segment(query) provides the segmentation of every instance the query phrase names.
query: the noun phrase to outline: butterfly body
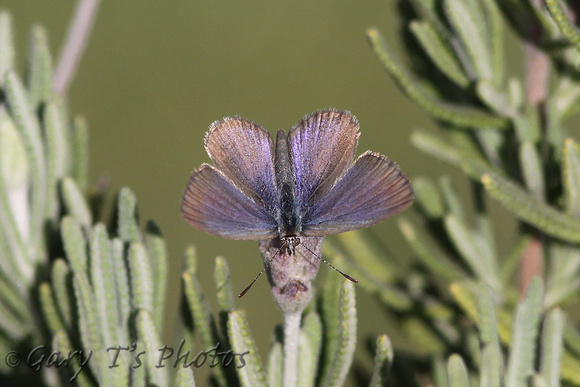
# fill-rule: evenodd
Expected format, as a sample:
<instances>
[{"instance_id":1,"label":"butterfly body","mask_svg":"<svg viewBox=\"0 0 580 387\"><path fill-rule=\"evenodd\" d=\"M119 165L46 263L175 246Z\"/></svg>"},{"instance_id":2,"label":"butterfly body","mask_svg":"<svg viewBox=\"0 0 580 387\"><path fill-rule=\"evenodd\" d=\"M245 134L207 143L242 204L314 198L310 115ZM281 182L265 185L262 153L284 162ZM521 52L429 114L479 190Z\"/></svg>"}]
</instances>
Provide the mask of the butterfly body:
<instances>
[{"instance_id":1,"label":"butterfly body","mask_svg":"<svg viewBox=\"0 0 580 387\"><path fill-rule=\"evenodd\" d=\"M277 238L291 251L300 243L300 237L317 237L363 228L380 222L400 212L413 201L412 187L397 165L378 153L366 151L353 162L359 135L358 120L349 112L327 109L306 116L286 134L284 130L278 130L275 143L268 132L257 124L239 117L225 118L212 124L206 136L205 147L214 165L204 164L192 173L182 200L181 213L191 225L205 232L227 238L265 241Z\"/></svg>"},{"instance_id":2,"label":"butterfly body","mask_svg":"<svg viewBox=\"0 0 580 387\"><path fill-rule=\"evenodd\" d=\"M294 236L301 231L300 216L297 206L295 204L295 189L296 185L290 159L290 152L286 134L284 130L278 130L276 140L275 161L274 165L276 184L279 201L279 217L278 221L277 234L285 237L290 236Z\"/></svg>"}]
</instances>

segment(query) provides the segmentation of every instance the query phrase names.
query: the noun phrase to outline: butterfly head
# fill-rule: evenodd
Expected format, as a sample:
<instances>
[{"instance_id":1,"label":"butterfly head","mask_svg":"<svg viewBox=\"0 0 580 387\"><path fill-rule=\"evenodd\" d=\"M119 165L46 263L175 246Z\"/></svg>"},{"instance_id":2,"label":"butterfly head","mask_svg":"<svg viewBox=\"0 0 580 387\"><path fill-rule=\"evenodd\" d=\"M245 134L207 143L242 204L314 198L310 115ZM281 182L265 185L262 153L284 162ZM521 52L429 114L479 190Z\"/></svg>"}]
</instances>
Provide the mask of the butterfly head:
<instances>
[{"instance_id":1,"label":"butterfly head","mask_svg":"<svg viewBox=\"0 0 580 387\"><path fill-rule=\"evenodd\" d=\"M300 236L299 238L297 235L286 235L281 237L280 238L280 246L281 250L285 250L288 254L295 255L295 247L301 244Z\"/></svg>"}]
</instances>

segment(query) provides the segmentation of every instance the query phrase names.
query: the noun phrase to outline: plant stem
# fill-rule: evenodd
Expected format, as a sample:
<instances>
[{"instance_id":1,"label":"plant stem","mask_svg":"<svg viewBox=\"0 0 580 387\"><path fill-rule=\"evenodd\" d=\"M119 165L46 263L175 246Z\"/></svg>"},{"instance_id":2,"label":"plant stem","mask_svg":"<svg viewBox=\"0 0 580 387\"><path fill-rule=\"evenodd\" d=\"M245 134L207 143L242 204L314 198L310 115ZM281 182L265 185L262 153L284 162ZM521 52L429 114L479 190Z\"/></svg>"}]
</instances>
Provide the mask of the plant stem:
<instances>
[{"instance_id":1,"label":"plant stem","mask_svg":"<svg viewBox=\"0 0 580 387\"><path fill-rule=\"evenodd\" d=\"M529 104L538 108L544 101L547 95L549 68L549 59L533 42L529 42L524 43L525 57L525 71L526 93L526 99ZM532 27L532 31L531 34L537 34Z\"/></svg>"},{"instance_id":2,"label":"plant stem","mask_svg":"<svg viewBox=\"0 0 580 387\"><path fill-rule=\"evenodd\" d=\"M542 37L542 26L534 19L528 31L528 40L524 43L525 59L525 94L527 103L539 110L543 108L544 102L547 96L549 76L549 57L538 47ZM523 298L529 282L534 276L543 277L543 264L544 256L543 239L541 235L536 235L530 242L523 254L521 262L520 281L520 293ZM538 8L543 6L543 0L531 0L532 6ZM538 116L543 117L543 113Z\"/></svg>"},{"instance_id":3,"label":"plant stem","mask_svg":"<svg viewBox=\"0 0 580 387\"><path fill-rule=\"evenodd\" d=\"M526 290L530 281L531 281L533 277L541 277L543 270L543 245L540 238L534 236L530 241L523 254L520 277L520 299L524 299L526 294Z\"/></svg>"},{"instance_id":4,"label":"plant stem","mask_svg":"<svg viewBox=\"0 0 580 387\"><path fill-rule=\"evenodd\" d=\"M298 344L299 338L301 317L302 313L298 312L284 314L284 383L284 387L295 387L297 382L298 362Z\"/></svg>"},{"instance_id":5,"label":"plant stem","mask_svg":"<svg viewBox=\"0 0 580 387\"><path fill-rule=\"evenodd\" d=\"M62 96L66 94L73 78L87 43L100 2L100 0L79 0L74 17L71 22L67 35L66 41L60 54L58 62L53 77L53 90L57 93Z\"/></svg>"},{"instance_id":6,"label":"plant stem","mask_svg":"<svg viewBox=\"0 0 580 387\"><path fill-rule=\"evenodd\" d=\"M527 39L524 43L525 57L525 81L526 101L531 105L537 108L543 103L547 96L549 72L549 58L539 47L542 37L542 27L537 20L534 19L529 27ZM544 7L543 0L530 0L531 5L537 8Z\"/></svg>"}]
</instances>

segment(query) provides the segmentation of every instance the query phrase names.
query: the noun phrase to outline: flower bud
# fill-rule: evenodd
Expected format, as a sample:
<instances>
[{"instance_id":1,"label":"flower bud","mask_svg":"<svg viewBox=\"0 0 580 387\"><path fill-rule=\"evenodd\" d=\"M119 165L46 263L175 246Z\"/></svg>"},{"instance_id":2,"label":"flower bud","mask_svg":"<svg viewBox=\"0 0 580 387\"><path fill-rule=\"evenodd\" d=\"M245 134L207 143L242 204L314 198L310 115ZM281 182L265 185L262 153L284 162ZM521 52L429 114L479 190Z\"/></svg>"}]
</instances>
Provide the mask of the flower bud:
<instances>
[{"instance_id":1,"label":"flower bud","mask_svg":"<svg viewBox=\"0 0 580 387\"><path fill-rule=\"evenodd\" d=\"M313 297L314 291L312 282L316 277L319 268L323 237L302 237L283 240L279 238L260 242L260 249L276 305L286 314L300 312L309 304Z\"/></svg>"}]
</instances>

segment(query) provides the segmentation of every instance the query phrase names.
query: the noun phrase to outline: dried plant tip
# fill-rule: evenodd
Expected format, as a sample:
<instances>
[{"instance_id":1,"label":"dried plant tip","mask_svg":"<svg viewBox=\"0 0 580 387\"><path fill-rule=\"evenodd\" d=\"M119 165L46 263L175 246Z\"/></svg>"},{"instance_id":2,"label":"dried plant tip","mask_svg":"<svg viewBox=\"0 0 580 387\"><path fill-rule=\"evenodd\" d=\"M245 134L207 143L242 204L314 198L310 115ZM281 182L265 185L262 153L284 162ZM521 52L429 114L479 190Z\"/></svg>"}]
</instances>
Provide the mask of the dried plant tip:
<instances>
[{"instance_id":1,"label":"dried plant tip","mask_svg":"<svg viewBox=\"0 0 580 387\"><path fill-rule=\"evenodd\" d=\"M314 293L312 282L316 277L320 265L322 248L322 237L300 237L300 244L295 245L293 249L283 248L283 241L277 238L269 241L260 242L260 248L268 277L276 304L284 314L300 312L310 303Z\"/></svg>"}]
</instances>

